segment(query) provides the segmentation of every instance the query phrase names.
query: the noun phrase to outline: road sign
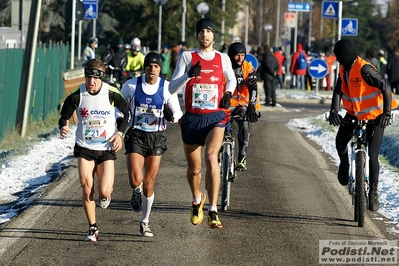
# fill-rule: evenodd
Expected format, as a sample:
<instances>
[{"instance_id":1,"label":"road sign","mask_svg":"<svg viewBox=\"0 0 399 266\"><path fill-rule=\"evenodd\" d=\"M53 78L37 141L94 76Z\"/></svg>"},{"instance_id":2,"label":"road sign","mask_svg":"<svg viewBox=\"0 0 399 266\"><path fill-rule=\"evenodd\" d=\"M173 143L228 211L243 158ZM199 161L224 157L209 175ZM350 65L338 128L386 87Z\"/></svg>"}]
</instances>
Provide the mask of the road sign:
<instances>
[{"instance_id":1,"label":"road sign","mask_svg":"<svg viewBox=\"0 0 399 266\"><path fill-rule=\"evenodd\" d=\"M328 70L328 66L326 61L322 59L318 58L317 58L310 61L308 69L309 75L316 79L320 79L324 78L327 74Z\"/></svg>"},{"instance_id":2,"label":"road sign","mask_svg":"<svg viewBox=\"0 0 399 266\"><path fill-rule=\"evenodd\" d=\"M325 18L338 18L339 8L339 2L328 1L324 1L323 4L322 13L322 17Z\"/></svg>"},{"instance_id":3,"label":"road sign","mask_svg":"<svg viewBox=\"0 0 399 266\"><path fill-rule=\"evenodd\" d=\"M85 11L86 10L84 15L84 19L97 19L98 17L98 1L96 0L83 0L83 3L85 7Z\"/></svg>"},{"instance_id":4,"label":"road sign","mask_svg":"<svg viewBox=\"0 0 399 266\"><path fill-rule=\"evenodd\" d=\"M287 11L297 11L306 12L310 12L311 7L309 3L305 3L289 2L287 6Z\"/></svg>"},{"instance_id":5,"label":"road sign","mask_svg":"<svg viewBox=\"0 0 399 266\"><path fill-rule=\"evenodd\" d=\"M259 63L257 59L253 54L247 53L245 57L245 61L246 61L252 65L257 71L259 64Z\"/></svg>"},{"instance_id":6,"label":"road sign","mask_svg":"<svg viewBox=\"0 0 399 266\"><path fill-rule=\"evenodd\" d=\"M64 5L63 8L62 13L68 24L71 24L72 18L72 0L68 0ZM85 8L82 2L78 1L76 1L76 7L75 20L77 21L79 21L84 18Z\"/></svg>"},{"instance_id":7,"label":"road sign","mask_svg":"<svg viewBox=\"0 0 399 266\"><path fill-rule=\"evenodd\" d=\"M290 28L295 28L296 26L296 13L294 12L286 12L285 11L284 16L285 27Z\"/></svg>"},{"instance_id":8,"label":"road sign","mask_svg":"<svg viewBox=\"0 0 399 266\"><path fill-rule=\"evenodd\" d=\"M342 18L342 22L341 35L352 36L357 36L358 34L358 19L352 18Z\"/></svg>"}]
</instances>

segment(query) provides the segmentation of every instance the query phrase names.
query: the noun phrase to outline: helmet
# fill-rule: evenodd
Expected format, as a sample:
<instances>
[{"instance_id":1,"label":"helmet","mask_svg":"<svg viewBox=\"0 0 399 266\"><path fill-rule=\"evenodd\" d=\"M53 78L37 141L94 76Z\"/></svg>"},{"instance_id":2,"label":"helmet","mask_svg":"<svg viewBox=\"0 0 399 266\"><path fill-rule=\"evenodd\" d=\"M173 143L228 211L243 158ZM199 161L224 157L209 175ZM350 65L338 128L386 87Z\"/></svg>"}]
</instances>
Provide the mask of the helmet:
<instances>
[{"instance_id":1,"label":"helmet","mask_svg":"<svg viewBox=\"0 0 399 266\"><path fill-rule=\"evenodd\" d=\"M133 38L131 41L131 45L134 46L141 46L141 40L138 38Z\"/></svg>"},{"instance_id":2,"label":"helmet","mask_svg":"<svg viewBox=\"0 0 399 266\"><path fill-rule=\"evenodd\" d=\"M98 43L98 39L96 38L92 38L89 40L89 44L96 43L97 44Z\"/></svg>"},{"instance_id":3,"label":"helmet","mask_svg":"<svg viewBox=\"0 0 399 266\"><path fill-rule=\"evenodd\" d=\"M132 48L133 47L129 44L128 43L124 44L123 48L126 50L131 50Z\"/></svg>"}]
</instances>

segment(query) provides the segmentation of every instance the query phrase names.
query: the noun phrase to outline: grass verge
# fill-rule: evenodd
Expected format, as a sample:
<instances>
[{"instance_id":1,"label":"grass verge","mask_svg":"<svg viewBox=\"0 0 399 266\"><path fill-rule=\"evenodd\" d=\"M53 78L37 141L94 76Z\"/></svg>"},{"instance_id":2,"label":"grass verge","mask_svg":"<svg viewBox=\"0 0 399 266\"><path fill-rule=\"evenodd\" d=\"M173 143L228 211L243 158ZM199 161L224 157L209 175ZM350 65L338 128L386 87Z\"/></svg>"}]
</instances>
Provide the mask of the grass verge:
<instances>
[{"instance_id":1,"label":"grass verge","mask_svg":"<svg viewBox=\"0 0 399 266\"><path fill-rule=\"evenodd\" d=\"M46 139L51 136L58 134L58 126L59 112L54 111L43 121L35 121L30 123L27 127L26 136L22 138L18 129L11 132L6 132L3 137L0 141L0 163L2 163L12 156L15 156L25 154L29 151L30 148L40 140Z\"/></svg>"}]
</instances>

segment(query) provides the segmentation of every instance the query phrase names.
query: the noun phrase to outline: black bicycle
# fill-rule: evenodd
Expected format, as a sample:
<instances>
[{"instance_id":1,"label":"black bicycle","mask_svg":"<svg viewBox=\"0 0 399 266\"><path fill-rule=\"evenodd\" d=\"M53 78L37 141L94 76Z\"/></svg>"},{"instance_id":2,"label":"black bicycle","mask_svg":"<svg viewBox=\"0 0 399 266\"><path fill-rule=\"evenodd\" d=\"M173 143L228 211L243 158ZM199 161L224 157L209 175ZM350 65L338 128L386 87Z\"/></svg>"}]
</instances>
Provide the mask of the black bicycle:
<instances>
[{"instance_id":1,"label":"black bicycle","mask_svg":"<svg viewBox=\"0 0 399 266\"><path fill-rule=\"evenodd\" d=\"M367 125L373 121L361 120L344 120L344 123L351 123L355 125L352 140L350 144L351 148L350 175L349 191L352 196L352 203L354 206L354 221L357 222L359 227L364 227L365 213L368 208L369 184L369 156L368 137L366 129Z\"/></svg>"},{"instance_id":2,"label":"black bicycle","mask_svg":"<svg viewBox=\"0 0 399 266\"><path fill-rule=\"evenodd\" d=\"M225 132L224 138L220 151L219 149L218 160L220 168L221 184L221 210L225 212L230 205L230 193L231 184L235 179L237 175L235 156L235 137L238 132L235 128L236 124L231 122L234 120L247 120L247 117L242 117L238 115L235 115L230 117L231 132ZM262 114L258 113L257 115L259 119Z\"/></svg>"}]
</instances>

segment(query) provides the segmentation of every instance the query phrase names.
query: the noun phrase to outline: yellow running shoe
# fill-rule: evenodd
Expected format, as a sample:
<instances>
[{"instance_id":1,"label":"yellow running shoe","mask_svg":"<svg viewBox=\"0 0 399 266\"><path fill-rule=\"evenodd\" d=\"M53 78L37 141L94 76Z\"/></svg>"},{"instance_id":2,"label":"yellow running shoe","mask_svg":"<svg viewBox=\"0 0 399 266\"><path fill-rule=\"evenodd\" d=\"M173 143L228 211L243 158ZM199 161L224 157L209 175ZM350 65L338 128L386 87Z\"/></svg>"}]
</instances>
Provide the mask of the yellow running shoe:
<instances>
[{"instance_id":1,"label":"yellow running shoe","mask_svg":"<svg viewBox=\"0 0 399 266\"><path fill-rule=\"evenodd\" d=\"M201 200L200 204L192 204L192 208L191 210L190 217L191 223L194 225L200 225L203 219L203 208L206 198L206 194L203 192L201 192Z\"/></svg>"},{"instance_id":2,"label":"yellow running shoe","mask_svg":"<svg viewBox=\"0 0 399 266\"><path fill-rule=\"evenodd\" d=\"M237 161L236 171L246 171L247 169L246 160L246 156L245 156L241 158L236 159L238 160Z\"/></svg>"},{"instance_id":3,"label":"yellow running shoe","mask_svg":"<svg viewBox=\"0 0 399 266\"><path fill-rule=\"evenodd\" d=\"M208 227L211 228L223 228L223 227L220 220L219 219L218 213L214 211L209 211L208 214Z\"/></svg>"}]
</instances>

